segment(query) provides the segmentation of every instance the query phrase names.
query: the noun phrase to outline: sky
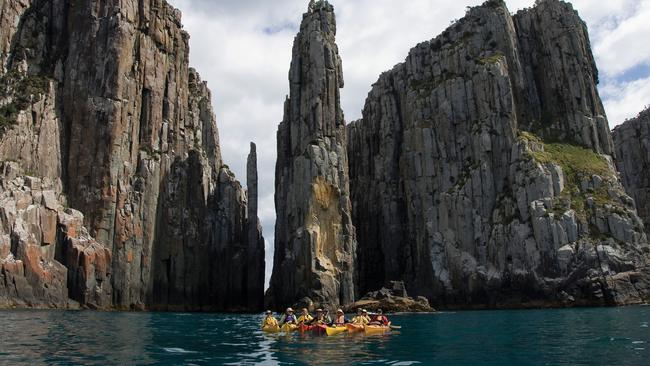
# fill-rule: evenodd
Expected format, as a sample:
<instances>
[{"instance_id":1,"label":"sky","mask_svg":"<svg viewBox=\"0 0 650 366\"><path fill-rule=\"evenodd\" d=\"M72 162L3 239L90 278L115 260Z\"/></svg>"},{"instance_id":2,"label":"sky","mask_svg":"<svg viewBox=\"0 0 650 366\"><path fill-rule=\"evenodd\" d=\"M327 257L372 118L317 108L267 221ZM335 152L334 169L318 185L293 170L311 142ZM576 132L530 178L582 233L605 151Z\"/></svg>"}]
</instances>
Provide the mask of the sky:
<instances>
[{"instance_id":1,"label":"sky","mask_svg":"<svg viewBox=\"0 0 650 366\"><path fill-rule=\"evenodd\" d=\"M190 65L197 69L212 91L213 103L219 130L223 157L241 182L245 182L246 160L251 140L257 144L258 155L260 216L266 240L267 282L272 269L273 243L275 218L273 194L277 127L283 116L283 103L288 92L288 74L293 40L309 0L167 0L182 11L184 28L190 35ZM410 48L420 42L434 38L455 20L463 17L467 6L480 5L484 0L331 0L337 15L337 41L343 64L345 87L341 92L342 107L348 122L359 118L367 94L379 75L405 59ZM572 4L589 26L592 46L600 73L600 89L611 128L638 114L650 101L650 49L647 38L650 33L650 0L573 0ZM533 5L534 0L505 0L511 12Z\"/></svg>"}]
</instances>

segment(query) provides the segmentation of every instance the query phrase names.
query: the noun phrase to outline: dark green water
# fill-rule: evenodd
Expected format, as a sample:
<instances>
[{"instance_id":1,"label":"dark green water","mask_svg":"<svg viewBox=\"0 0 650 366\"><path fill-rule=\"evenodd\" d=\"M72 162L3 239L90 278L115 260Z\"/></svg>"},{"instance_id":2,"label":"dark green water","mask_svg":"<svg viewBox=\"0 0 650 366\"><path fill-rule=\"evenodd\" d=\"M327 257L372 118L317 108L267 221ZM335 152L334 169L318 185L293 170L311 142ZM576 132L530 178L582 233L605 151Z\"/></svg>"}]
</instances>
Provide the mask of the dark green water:
<instances>
[{"instance_id":1,"label":"dark green water","mask_svg":"<svg viewBox=\"0 0 650 366\"><path fill-rule=\"evenodd\" d=\"M15 365L55 364L60 365L92 364L101 365L117 364L121 365L144 364L177 365L260 364L264 365L287 364L344 365L350 364L435 365L650 365L650 307L625 308L509 311L459 312L433 315L404 315L392 317L393 323L404 326L401 331L381 336L343 335L333 337L290 335L265 335L259 331L260 316L212 314L120 313L36 311L0 311L0 364Z\"/></svg>"}]
</instances>

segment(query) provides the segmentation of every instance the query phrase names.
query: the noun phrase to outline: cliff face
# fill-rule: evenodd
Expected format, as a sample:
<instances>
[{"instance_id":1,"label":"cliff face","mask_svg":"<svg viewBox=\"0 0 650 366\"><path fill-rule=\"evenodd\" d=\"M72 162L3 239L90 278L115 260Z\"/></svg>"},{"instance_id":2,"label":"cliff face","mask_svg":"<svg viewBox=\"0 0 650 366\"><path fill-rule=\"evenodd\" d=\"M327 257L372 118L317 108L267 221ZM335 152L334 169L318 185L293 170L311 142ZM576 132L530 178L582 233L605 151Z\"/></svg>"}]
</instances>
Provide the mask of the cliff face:
<instances>
[{"instance_id":1,"label":"cliff face","mask_svg":"<svg viewBox=\"0 0 650 366\"><path fill-rule=\"evenodd\" d=\"M52 306L63 307L68 296L86 306L127 309L236 310L259 309L262 296L264 265L246 269L248 262L263 263L263 243L255 211L247 208L248 195L221 160L218 135L207 86L188 65L188 36L182 29L179 12L162 0L99 1L70 2L37 0L3 1L0 22L0 48L3 64L0 127L0 156L3 161L14 161L24 176L41 178L60 201L79 211L54 209L60 217L51 223L57 233L65 230L63 211L78 221L84 216L83 247L104 248L102 256L85 256L78 264L85 275L92 274L102 292L92 302L77 294L69 281L76 278L76 267L56 255L68 239L44 242L32 231L42 264L56 267L65 284L65 265L68 287L50 301L37 294L34 301L19 294L9 295L1 306L38 306L43 300ZM27 262L27 256L14 246L17 223L6 222L3 233L11 237L11 260ZM5 176L5 194L16 200L25 185ZM46 276L23 263L25 277L36 284ZM22 219L32 227L43 226L29 217ZM26 208L40 205L36 195ZM254 164L248 173L256 177ZM12 282L4 275L5 285Z\"/></svg>"},{"instance_id":2,"label":"cliff face","mask_svg":"<svg viewBox=\"0 0 650 366\"><path fill-rule=\"evenodd\" d=\"M636 202L637 208L639 215L645 224L646 234L650 228L647 223L650 223L650 175L648 175L650 164L650 108L643 111L635 118L627 121L613 130L613 137L616 150L616 164L621 176L622 182L626 190Z\"/></svg>"},{"instance_id":3,"label":"cliff face","mask_svg":"<svg viewBox=\"0 0 650 366\"><path fill-rule=\"evenodd\" d=\"M647 263L650 250L632 199L625 194L612 163L613 144L597 89L597 72L591 52L586 27L570 4L555 0L539 1L535 7L511 16L503 1L493 0L468 11L467 15L436 38L412 48L406 61L380 76L368 96L362 118L348 126L348 145L353 218L359 242L357 264L359 293L374 290L392 280L405 280L409 294L426 296L437 307L465 307L601 305L637 303L649 299L650 279Z\"/></svg>"},{"instance_id":4,"label":"cliff face","mask_svg":"<svg viewBox=\"0 0 650 366\"><path fill-rule=\"evenodd\" d=\"M277 306L291 305L299 300L312 301L318 305L337 305L354 301L354 261L356 242L351 217L345 124L340 102L339 90L343 85L342 65L335 40L336 26L333 8L327 1L310 2L309 11L304 15L299 34L295 38L289 75L290 96L285 103L285 115L278 131L278 159L276 165L276 186L275 201L277 217L275 236L274 269L268 293L268 303Z\"/></svg>"}]
</instances>

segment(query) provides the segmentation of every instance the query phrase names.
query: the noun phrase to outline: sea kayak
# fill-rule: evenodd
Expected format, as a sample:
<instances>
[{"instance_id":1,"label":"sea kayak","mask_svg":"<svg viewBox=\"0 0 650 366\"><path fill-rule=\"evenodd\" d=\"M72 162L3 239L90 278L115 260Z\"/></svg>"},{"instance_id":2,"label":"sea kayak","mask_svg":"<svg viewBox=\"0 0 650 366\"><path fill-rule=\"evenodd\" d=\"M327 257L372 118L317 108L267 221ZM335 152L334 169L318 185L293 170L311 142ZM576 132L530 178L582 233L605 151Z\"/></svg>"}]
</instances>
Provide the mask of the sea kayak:
<instances>
[{"instance_id":1,"label":"sea kayak","mask_svg":"<svg viewBox=\"0 0 650 366\"><path fill-rule=\"evenodd\" d=\"M332 336L340 334L346 331L348 327L344 326L333 326L331 327L326 327L326 332L328 336Z\"/></svg>"},{"instance_id":2,"label":"sea kayak","mask_svg":"<svg viewBox=\"0 0 650 366\"><path fill-rule=\"evenodd\" d=\"M356 332L360 332L364 331L364 327L366 327L362 324L356 324L348 323L346 325L348 332L352 333Z\"/></svg>"},{"instance_id":3,"label":"sea kayak","mask_svg":"<svg viewBox=\"0 0 650 366\"><path fill-rule=\"evenodd\" d=\"M311 331L315 326L303 324L300 324L299 326L299 330L301 333L305 333Z\"/></svg>"},{"instance_id":4,"label":"sea kayak","mask_svg":"<svg viewBox=\"0 0 650 366\"><path fill-rule=\"evenodd\" d=\"M323 324L319 324L312 326L312 332L315 334L326 334L327 330L327 326Z\"/></svg>"},{"instance_id":5,"label":"sea kayak","mask_svg":"<svg viewBox=\"0 0 650 366\"><path fill-rule=\"evenodd\" d=\"M266 332L267 333L276 333L280 332L280 327L276 325L277 326L266 326L262 327L262 331Z\"/></svg>"},{"instance_id":6,"label":"sea kayak","mask_svg":"<svg viewBox=\"0 0 650 366\"><path fill-rule=\"evenodd\" d=\"M299 325L286 323L279 329L283 332L290 332L298 330L298 326Z\"/></svg>"},{"instance_id":7,"label":"sea kayak","mask_svg":"<svg viewBox=\"0 0 650 366\"><path fill-rule=\"evenodd\" d=\"M370 325L366 325L364 330L366 334L383 334L390 331L390 326Z\"/></svg>"}]
</instances>

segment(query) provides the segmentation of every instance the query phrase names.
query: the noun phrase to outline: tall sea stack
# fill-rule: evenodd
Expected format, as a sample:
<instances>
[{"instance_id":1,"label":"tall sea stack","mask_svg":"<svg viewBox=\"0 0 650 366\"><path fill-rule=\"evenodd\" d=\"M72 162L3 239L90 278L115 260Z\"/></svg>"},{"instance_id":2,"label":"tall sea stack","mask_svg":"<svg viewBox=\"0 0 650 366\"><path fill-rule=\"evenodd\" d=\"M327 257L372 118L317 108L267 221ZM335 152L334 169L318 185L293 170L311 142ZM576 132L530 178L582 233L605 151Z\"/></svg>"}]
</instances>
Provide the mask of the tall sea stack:
<instances>
[{"instance_id":1,"label":"tall sea stack","mask_svg":"<svg viewBox=\"0 0 650 366\"><path fill-rule=\"evenodd\" d=\"M634 304L650 299L649 246L633 200L624 191L612 161L613 143L597 88L598 76L585 25L569 4L558 0L537 0L535 7L512 16L502 0L491 0L473 9L434 40L419 44L411 50L405 62L382 74L367 97L362 119L347 126L353 217L359 243L357 262L359 293L375 290L391 280L404 280L409 294L426 296L437 307L513 307Z\"/></svg>"},{"instance_id":2,"label":"tall sea stack","mask_svg":"<svg viewBox=\"0 0 650 366\"><path fill-rule=\"evenodd\" d=\"M256 202L256 189L249 187L249 197L222 160L216 123L207 84L188 65L188 34L182 29L180 12L162 0L94 0L80 1L8 0L0 3L0 88L0 156L2 160L0 202L0 307L55 307L82 306L92 308L186 310L259 310L263 296L263 247L259 246L261 235L255 210L247 211L247 201ZM254 176L255 166L249 166L249 175Z\"/></svg>"},{"instance_id":3,"label":"tall sea stack","mask_svg":"<svg viewBox=\"0 0 650 366\"><path fill-rule=\"evenodd\" d=\"M326 1L311 1L294 42L291 65L289 73L290 94L285 103L285 114L277 135L276 191L275 200L277 219L276 223L274 268L267 296L268 303L273 306L287 306L299 301L321 305L335 305L348 303L354 300L354 262L356 247L355 233L351 218L345 122L340 105L339 89L343 87L342 64L335 41L336 25L333 7Z\"/></svg>"}]
</instances>

